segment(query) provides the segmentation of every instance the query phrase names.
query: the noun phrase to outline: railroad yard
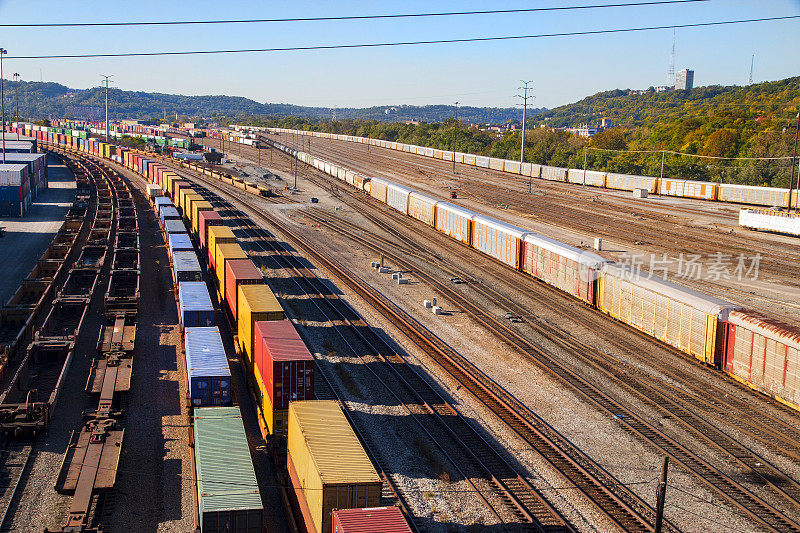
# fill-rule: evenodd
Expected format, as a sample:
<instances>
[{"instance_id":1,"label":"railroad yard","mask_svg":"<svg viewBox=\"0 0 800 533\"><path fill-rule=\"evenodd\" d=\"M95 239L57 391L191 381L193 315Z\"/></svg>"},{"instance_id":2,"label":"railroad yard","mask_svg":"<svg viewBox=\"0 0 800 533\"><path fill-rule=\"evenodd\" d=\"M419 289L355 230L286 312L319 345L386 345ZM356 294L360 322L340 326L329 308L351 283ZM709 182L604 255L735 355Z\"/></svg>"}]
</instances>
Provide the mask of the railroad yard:
<instances>
[{"instance_id":1,"label":"railroad yard","mask_svg":"<svg viewBox=\"0 0 800 533\"><path fill-rule=\"evenodd\" d=\"M589 2L292 3L209 3L76 6L47 1L36 7L13 0L0 5L0 293L0 532L61 533L800 533L800 110L800 78L788 52L800 44L798 4L784 0L762 6L701 0Z\"/></svg>"},{"instance_id":2,"label":"railroad yard","mask_svg":"<svg viewBox=\"0 0 800 533\"><path fill-rule=\"evenodd\" d=\"M330 531L335 509L365 507L395 508L411 531L653 531L663 459L670 458L662 528L669 531L792 531L800 528L800 416L792 402L794 392L745 386L711 344L682 344L601 312L598 294L516 268L407 213L307 162L315 156L372 177L373 188L385 177L459 205L575 246L580 262L621 261L633 251L654 254L761 253L758 280L685 280L680 283L732 301L732 316L744 306L794 322L797 283L786 268L800 247L789 237L738 229L731 204L657 197L641 200L619 192L540 180L527 184L506 174L453 164L352 142L314 139L309 152L293 152L290 135L261 135L266 148L236 145L226 166L214 169L99 142L39 137L55 183L75 183L75 198L51 244L3 311L5 367L0 426L4 434L3 530L23 531L124 530L134 521L142 531L225 531L225 522L250 531ZM360 489L315 504L307 469L311 463L322 480L338 476ZM325 460L326 438L334 431L348 459ZM224 150L218 139L205 138L207 147ZM787 350L784 372L797 369Z\"/></svg>"}]
</instances>

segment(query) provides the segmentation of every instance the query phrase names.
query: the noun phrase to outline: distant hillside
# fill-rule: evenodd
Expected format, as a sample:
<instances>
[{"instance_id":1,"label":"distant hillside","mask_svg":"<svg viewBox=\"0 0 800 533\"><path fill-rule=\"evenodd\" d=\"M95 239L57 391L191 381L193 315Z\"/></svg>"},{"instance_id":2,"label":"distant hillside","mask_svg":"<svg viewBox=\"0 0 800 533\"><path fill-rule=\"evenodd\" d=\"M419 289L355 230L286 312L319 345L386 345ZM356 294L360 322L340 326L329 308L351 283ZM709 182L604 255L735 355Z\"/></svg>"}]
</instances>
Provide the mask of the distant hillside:
<instances>
[{"instance_id":1,"label":"distant hillside","mask_svg":"<svg viewBox=\"0 0 800 533\"><path fill-rule=\"evenodd\" d=\"M112 87L109 91L109 114L114 119L138 119L172 117L176 114L191 118L206 118L228 117L234 119L248 116L297 117L318 119L331 117L334 110L330 108L300 106L288 104L260 103L247 98L221 95L189 96L121 90ZM17 83L6 80L5 85L7 104L16 105L16 95L18 90L21 116L34 119L49 117L66 117L93 120L101 120L104 116L105 96L104 89L99 87L83 90L71 89L58 83L24 82ZM400 105L390 105L365 108L337 108L335 112L338 119L365 119L386 122L417 120L432 122L442 121L453 116L454 107L443 105L415 106ZM458 117L468 122L493 122L500 123L521 118L521 110L515 108L459 107ZM12 116L16 109L7 109ZM541 110L532 110L533 114Z\"/></svg>"},{"instance_id":2,"label":"distant hillside","mask_svg":"<svg viewBox=\"0 0 800 533\"><path fill-rule=\"evenodd\" d=\"M764 116L778 115L784 118L786 105L797 105L800 94L799 77L794 77L778 81L761 83L745 86L721 86L717 85L694 88L690 91L672 91L657 93L652 87L640 94L636 91L619 89L597 93L574 103L551 109L537 115L534 120L553 127L574 126L587 123L596 124L603 118L609 118L613 124L629 127L645 126L657 123L662 124L690 118L706 118L712 115L737 119L754 119Z\"/></svg>"}]
</instances>

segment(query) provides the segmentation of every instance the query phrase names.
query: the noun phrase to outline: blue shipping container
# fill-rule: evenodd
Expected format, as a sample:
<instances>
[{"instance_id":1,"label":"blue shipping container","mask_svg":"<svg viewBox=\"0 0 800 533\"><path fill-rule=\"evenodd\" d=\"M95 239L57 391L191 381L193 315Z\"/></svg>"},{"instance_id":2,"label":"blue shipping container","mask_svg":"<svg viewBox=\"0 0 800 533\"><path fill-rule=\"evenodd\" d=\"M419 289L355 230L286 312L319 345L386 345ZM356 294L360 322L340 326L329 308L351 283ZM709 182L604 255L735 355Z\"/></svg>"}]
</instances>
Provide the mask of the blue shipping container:
<instances>
[{"instance_id":1,"label":"blue shipping container","mask_svg":"<svg viewBox=\"0 0 800 533\"><path fill-rule=\"evenodd\" d=\"M173 203L172 202L169 198L165 197L156 197L154 206L155 204L156 211L160 213L162 206L170 206L174 207Z\"/></svg>"},{"instance_id":2,"label":"blue shipping container","mask_svg":"<svg viewBox=\"0 0 800 533\"><path fill-rule=\"evenodd\" d=\"M172 259L173 279L175 283L187 281L202 281L202 272L198 258L196 253L192 250L177 250L171 254ZM179 235L187 235L185 234L176 234Z\"/></svg>"},{"instance_id":3,"label":"blue shipping container","mask_svg":"<svg viewBox=\"0 0 800 533\"><path fill-rule=\"evenodd\" d=\"M167 220L181 220L180 214L174 206L170 205L171 206L162 206L160 209L160 216L162 224Z\"/></svg>"},{"instance_id":4,"label":"blue shipping container","mask_svg":"<svg viewBox=\"0 0 800 533\"><path fill-rule=\"evenodd\" d=\"M181 220L166 220L163 224L165 232L168 234L171 233L188 233L184 224Z\"/></svg>"},{"instance_id":5,"label":"blue shipping container","mask_svg":"<svg viewBox=\"0 0 800 533\"><path fill-rule=\"evenodd\" d=\"M193 251L194 247L188 234L182 233L169 234L169 252L171 256L178 251Z\"/></svg>"},{"instance_id":6,"label":"blue shipping container","mask_svg":"<svg viewBox=\"0 0 800 533\"><path fill-rule=\"evenodd\" d=\"M179 317L181 324L184 328L189 327L209 327L213 325L214 309L205 282L179 282Z\"/></svg>"},{"instance_id":7,"label":"blue shipping container","mask_svg":"<svg viewBox=\"0 0 800 533\"><path fill-rule=\"evenodd\" d=\"M203 406L225 406L231 404L231 376L225 351L218 327L186 327L185 332L185 361L188 380L188 388L192 405L196 407Z\"/></svg>"}]
</instances>

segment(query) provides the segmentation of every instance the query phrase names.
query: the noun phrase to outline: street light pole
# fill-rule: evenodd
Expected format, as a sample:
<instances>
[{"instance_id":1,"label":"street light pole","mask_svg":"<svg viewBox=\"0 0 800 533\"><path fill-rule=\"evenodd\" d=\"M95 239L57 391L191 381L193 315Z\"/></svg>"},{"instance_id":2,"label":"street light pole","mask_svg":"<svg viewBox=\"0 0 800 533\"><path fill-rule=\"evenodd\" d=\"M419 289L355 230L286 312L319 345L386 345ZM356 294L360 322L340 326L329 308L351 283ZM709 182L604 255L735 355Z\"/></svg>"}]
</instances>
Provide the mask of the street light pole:
<instances>
[{"instance_id":1,"label":"street light pole","mask_svg":"<svg viewBox=\"0 0 800 533\"><path fill-rule=\"evenodd\" d=\"M0 114L2 117L2 161L4 165L6 164L5 143L5 122L4 99L4 91L2 61L4 54L7 54L7 50L0 47Z\"/></svg>"}]
</instances>

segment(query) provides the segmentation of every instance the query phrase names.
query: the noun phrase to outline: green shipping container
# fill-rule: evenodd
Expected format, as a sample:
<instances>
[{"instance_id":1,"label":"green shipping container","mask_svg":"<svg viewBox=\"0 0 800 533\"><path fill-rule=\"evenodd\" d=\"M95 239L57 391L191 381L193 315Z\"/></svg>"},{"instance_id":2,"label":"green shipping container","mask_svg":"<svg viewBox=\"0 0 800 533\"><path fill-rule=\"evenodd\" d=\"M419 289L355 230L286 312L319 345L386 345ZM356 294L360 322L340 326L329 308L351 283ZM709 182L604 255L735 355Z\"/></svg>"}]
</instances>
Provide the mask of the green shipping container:
<instances>
[{"instance_id":1,"label":"green shipping container","mask_svg":"<svg viewBox=\"0 0 800 533\"><path fill-rule=\"evenodd\" d=\"M206 407L194 409L194 428L195 456L201 533L262 533L263 507L239 407Z\"/></svg>"}]
</instances>

